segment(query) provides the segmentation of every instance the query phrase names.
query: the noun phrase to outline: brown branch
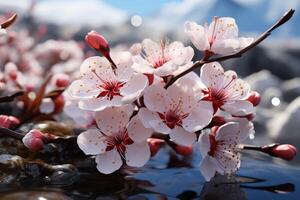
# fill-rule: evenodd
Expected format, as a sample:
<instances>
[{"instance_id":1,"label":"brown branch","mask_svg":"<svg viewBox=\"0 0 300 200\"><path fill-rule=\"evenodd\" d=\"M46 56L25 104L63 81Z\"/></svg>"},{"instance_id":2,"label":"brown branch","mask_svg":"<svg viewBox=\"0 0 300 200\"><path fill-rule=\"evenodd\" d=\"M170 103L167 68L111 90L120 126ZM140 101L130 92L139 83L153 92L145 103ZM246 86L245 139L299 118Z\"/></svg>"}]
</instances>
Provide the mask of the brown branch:
<instances>
[{"instance_id":1,"label":"brown branch","mask_svg":"<svg viewBox=\"0 0 300 200\"><path fill-rule=\"evenodd\" d=\"M0 98L0 103L6 102L10 102L12 101L17 97L24 95L24 91L18 91L14 93L13 94L1 97Z\"/></svg>"},{"instance_id":2,"label":"brown branch","mask_svg":"<svg viewBox=\"0 0 300 200\"><path fill-rule=\"evenodd\" d=\"M2 23L1 24L1 28L4 28L5 29L12 25L16 20L17 18L17 14L13 14L12 16Z\"/></svg>"},{"instance_id":3,"label":"brown branch","mask_svg":"<svg viewBox=\"0 0 300 200\"><path fill-rule=\"evenodd\" d=\"M293 15L295 11L296 10L291 9L283 15L276 23L263 33L253 42L248 46L235 53L228 55L218 57L205 60L203 59L199 61L195 62L195 64L185 71L172 78L171 81L166 84L166 88L173 84L174 82L183 76L193 71L198 68L199 68L206 63L208 63L216 61L223 61L228 59L241 57L242 55L248 51L256 46L268 37L268 36L272 34L270 33L274 30L288 21Z\"/></svg>"}]
</instances>

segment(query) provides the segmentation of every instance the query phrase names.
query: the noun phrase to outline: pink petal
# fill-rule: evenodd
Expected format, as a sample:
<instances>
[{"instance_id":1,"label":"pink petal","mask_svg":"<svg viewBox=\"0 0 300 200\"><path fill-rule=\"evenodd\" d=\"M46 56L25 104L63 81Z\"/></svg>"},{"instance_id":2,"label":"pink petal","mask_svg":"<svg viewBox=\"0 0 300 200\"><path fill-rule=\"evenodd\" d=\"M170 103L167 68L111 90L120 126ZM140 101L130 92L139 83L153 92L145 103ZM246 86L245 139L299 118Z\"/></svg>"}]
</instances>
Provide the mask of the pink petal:
<instances>
[{"instance_id":1,"label":"pink petal","mask_svg":"<svg viewBox=\"0 0 300 200\"><path fill-rule=\"evenodd\" d=\"M149 128L145 128L143 124L139 118L138 116L134 116L130 121L127 128L128 134L131 139L136 142L141 142L145 141L152 135L153 131L153 130Z\"/></svg>"},{"instance_id":2,"label":"pink petal","mask_svg":"<svg viewBox=\"0 0 300 200\"><path fill-rule=\"evenodd\" d=\"M99 172L106 174L108 174L112 173L117 170L121 167L123 163L119 153L118 153L116 149L114 149L98 155L97 155L95 160L97 164L97 168Z\"/></svg>"},{"instance_id":3,"label":"pink petal","mask_svg":"<svg viewBox=\"0 0 300 200\"><path fill-rule=\"evenodd\" d=\"M80 149L87 155L96 155L102 153L104 153L106 150L107 145L105 141L105 136L102 135L101 132L96 129L90 129L86 131L81 133L78 137L77 139L77 143Z\"/></svg>"},{"instance_id":4,"label":"pink petal","mask_svg":"<svg viewBox=\"0 0 300 200\"><path fill-rule=\"evenodd\" d=\"M180 145L187 146L191 145L195 142L197 138L196 139L196 134L194 133L189 132L185 130L181 127L176 126L171 132L170 134L170 138L176 143Z\"/></svg>"},{"instance_id":5,"label":"pink petal","mask_svg":"<svg viewBox=\"0 0 300 200\"><path fill-rule=\"evenodd\" d=\"M199 25L194 22L187 21L184 25L184 30L187 35L190 39L193 44L198 50L203 51L209 49L209 42L205 28L203 26Z\"/></svg>"},{"instance_id":6,"label":"pink petal","mask_svg":"<svg viewBox=\"0 0 300 200\"><path fill-rule=\"evenodd\" d=\"M151 152L150 154L150 149L148 144L145 140L145 142L138 143L136 142L130 145L126 146L126 154L125 152L126 161L127 165L134 167L141 167L145 165L150 158Z\"/></svg>"}]
</instances>

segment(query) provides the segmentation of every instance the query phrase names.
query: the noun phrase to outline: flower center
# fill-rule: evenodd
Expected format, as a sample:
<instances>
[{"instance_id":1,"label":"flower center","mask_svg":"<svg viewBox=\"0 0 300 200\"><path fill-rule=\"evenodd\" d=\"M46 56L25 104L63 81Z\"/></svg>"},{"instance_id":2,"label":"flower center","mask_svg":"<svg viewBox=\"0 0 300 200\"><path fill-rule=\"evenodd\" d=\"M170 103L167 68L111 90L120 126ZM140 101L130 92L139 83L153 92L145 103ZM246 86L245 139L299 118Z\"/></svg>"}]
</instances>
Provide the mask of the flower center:
<instances>
[{"instance_id":1,"label":"flower center","mask_svg":"<svg viewBox=\"0 0 300 200\"><path fill-rule=\"evenodd\" d=\"M188 114L182 114L176 110L169 110L168 112L162 113L158 113L163 122L170 128L172 129L176 126L182 126L182 120L188 116Z\"/></svg>"},{"instance_id":2,"label":"flower center","mask_svg":"<svg viewBox=\"0 0 300 200\"><path fill-rule=\"evenodd\" d=\"M107 148L106 150L108 151L113 149L116 148L119 153L122 157L123 158L125 158L125 154L126 146L132 144L133 142L131 138L128 135L127 129L125 129L112 136L107 136L107 141L106 139L107 144Z\"/></svg>"},{"instance_id":3,"label":"flower center","mask_svg":"<svg viewBox=\"0 0 300 200\"><path fill-rule=\"evenodd\" d=\"M99 86L104 90L102 91L101 91L97 97L97 98L102 97L106 97L110 100L112 100L114 96L123 96L120 93L120 88L122 88L123 87L125 83L124 82L112 81L110 82L106 82L103 84Z\"/></svg>"}]
</instances>

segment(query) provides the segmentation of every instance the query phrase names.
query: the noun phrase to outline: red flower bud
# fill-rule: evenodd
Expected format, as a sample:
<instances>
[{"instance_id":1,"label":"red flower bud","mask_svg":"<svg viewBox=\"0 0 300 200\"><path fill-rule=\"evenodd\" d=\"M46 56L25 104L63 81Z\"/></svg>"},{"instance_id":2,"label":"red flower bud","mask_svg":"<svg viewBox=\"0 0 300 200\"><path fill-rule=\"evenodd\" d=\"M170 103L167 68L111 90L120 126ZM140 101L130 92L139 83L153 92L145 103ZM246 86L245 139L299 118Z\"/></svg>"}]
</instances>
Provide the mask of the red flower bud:
<instances>
[{"instance_id":1,"label":"red flower bud","mask_svg":"<svg viewBox=\"0 0 300 200\"><path fill-rule=\"evenodd\" d=\"M53 100L54 102L55 108L54 113L58 113L62 111L64 107L65 103L65 99L63 95L60 95Z\"/></svg>"},{"instance_id":2,"label":"red flower bud","mask_svg":"<svg viewBox=\"0 0 300 200\"><path fill-rule=\"evenodd\" d=\"M295 146L288 144L276 144L274 145L266 146L262 148L262 151L271 155L277 157L287 160L291 160L296 156L297 152L297 148Z\"/></svg>"},{"instance_id":3,"label":"red flower bud","mask_svg":"<svg viewBox=\"0 0 300 200\"><path fill-rule=\"evenodd\" d=\"M20 123L19 119L18 119L15 117L14 116L0 115L0 127L9 128L10 128L19 124Z\"/></svg>"},{"instance_id":4,"label":"red flower bud","mask_svg":"<svg viewBox=\"0 0 300 200\"><path fill-rule=\"evenodd\" d=\"M85 36L85 40L88 45L92 48L93 48L101 53L103 56L108 57L109 57L109 53L110 49L108 43L104 37L95 31L91 31Z\"/></svg>"},{"instance_id":5,"label":"red flower bud","mask_svg":"<svg viewBox=\"0 0 300 200\"><path fill-rule=\"evenodd\" d=\"M41 132L39 130L33 129L24 136L22 140L25 146L31 150L36 151L42 150L44 145L43 138L44 140L45 135Z\"/></svg>"},{"instance_id":6,"label":"red flower bud","mask_svg":"<svg viewBox=\"0 0 300 200\"><path fill-rule=\"evenodd\" d=\"M193 152L193 147L192 145L188 146L187 146L178 145L174 146L174 150L177 151L175 152L181 155L186 156L191 155Z\"/></svg>"},{"instance_id":7,"label":"red flower bud","mask_svg":"<svg viewBox=\"0 0 300 200\"><path fill-rule=\"evenodd\" d=\"M251 92L248 98L246 99L254 105L252 106L257 106L259 104L261 100L261 96L258 92L254 91L251 91Z\"/></svg>"},{"instance_id":8,"label":"red flower bud","mask_svg":"<svg viewBox=\"0 0 300 200\"><path fill-rule=\"evenodd\" d=\"M54 82L56 87L67 87L70 83L70 77L66 74L56 74L53 78Z\"/></svg>"},{"instance_id":9,"label":"red flower bud","mask_svg":"<svg viewBox=\"0 0 300 200\"><path fill-rule=\"evenodd\" d=\"M151 156L157 155L156 154L160 148L161 148L165 141L161 139L152 138L148 138L147 141L148 144L150 148Z\"/></svg>"}]
</instances>

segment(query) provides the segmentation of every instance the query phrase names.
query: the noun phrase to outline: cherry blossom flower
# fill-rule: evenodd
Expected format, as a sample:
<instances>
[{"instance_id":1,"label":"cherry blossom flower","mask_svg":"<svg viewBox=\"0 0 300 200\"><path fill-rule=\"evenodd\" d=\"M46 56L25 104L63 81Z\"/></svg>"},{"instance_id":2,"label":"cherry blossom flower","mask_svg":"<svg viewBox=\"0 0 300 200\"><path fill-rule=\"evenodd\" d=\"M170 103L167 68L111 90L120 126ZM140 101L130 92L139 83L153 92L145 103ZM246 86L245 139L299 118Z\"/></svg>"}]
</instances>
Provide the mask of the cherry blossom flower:
<instances>
[{"instance_id":1,"label":"cherry blossom flower","mask_svg":"<svg viewBox=\"0 0 300 200\"><path fill-rule=\"evenodd\" d=\"M95 112L95 119L99 129L89 129L78 136L77 142L81 150L87 155L96 155L97 168L101 173L108 174L118 170L124 162L129 166L136 167L141 167L150 159L150 149L146 139L152 135L152 129L145 128L137 115L129 119L133 110L133 106L127 105L128 106L116 107L109 107L101 111Z\"/></svg>"},{"instance_id":2,"label":"cherry blossom flower","mask_svg":"<svg viewBox=\"0 0 300 200\"><path fill-rule=\"evenodd\" d=\"M194 22L188 21L184 25L186 33L189 37L194 46L201 51L207 51L211 53L218 54L227 54L232 53L241 49L249 45L253 42L253 38L238 37L238 27L236 24L234 19L229 17L223 17L221 18L215 17L209 27L205 26L204 27Z\"/></svg>"},{"instance_id":3,"label":"cherry blossom flower","mask_svg":"<svg viewBox=\"0 0 300 200\"><path fill-rule=\"evenodd\" d=\"M235 172L240 166L241 161L239 151L239 144L247 138L253 131L253 124L245 119L239 119L235 122L229 122L221 126L215 131L211 132L211 133L203 131L199 138L199 144L202 157L203 158L201 162L200 167L201 172L205 179L205 180L209 181L215 174L217 172L221 174L229 174Z\"/></svg>"},{"instance_id":4,"label":"cherry blossom flower","mask_svg":"<svg viewBox=\"0 0 300 200\"><path fill-rule=\"evenodd\" d=\"M99 57L97 56L86 59L83 63L80 69L81 78L75 81L70 85L69 90L72 97L80 99L79 106L81 109L95 111L102 110L109 106L120 106L127 103L131 103L140 96L145 88L148 84L148 81L145 75L141 74L136 74L131 67L132 65L132 60L129 52L111 53L112 59L118 68L113 70L110 62L103 57Z\"/></svg>"},{"instance_id":5,"label":"cherry blossom flower","mask_svg":"<svg viewBox=\"0 0 300 200\"><path fill-rule=\"evenodd\" d=\"M235 116L244 116L253 113L255 110L252 103L247 100L250 90L250 86L244 81L238 78L236 73L233 71L228 71L224 72L224 70L220 64L216 62L212 62L202 66L201 71L200 78L202 83L201 87L205 87L201 89L204 95L203 100L211 101L216 112L218 108L226 111Z\"/></svg>"},{"instance_id":6,"label":"cherry blossom flower","mask_svg":"<svg viewBox=\"0 0 300 200\"><path fill-rule=\"evenodd\" d=\"M170 138L177 144L186 146L192 144L196 139L196 135L194 132L202 129L211 121L213 114L212 103L205 101L197 101L191 88L182 86L178 84L174 84L166 89L164 89L162 84L155 84L150 86L145 90L144 97L144 101L146 108L140 108L138 115L139 115L145 127L152 128L157 132L165 134L170 134Z\"/></svg>"},{"instance_id":7,"label":"cherry blossom flower","mask_svg":"<svg viewBox=\"0 0 300 200\"><path fill-rule=\"evenodd\" d=\"M192 63L192 59L194 55L194 50L190 47L186 47L180 42L176 41L169 44L166 42L156 43L150 39L146 39L142 41L141 45L136 44L131 48L131 52L135 52L133 57L134 63L133 68L138 72L149 74L154 74L158 76L163 77L175 74L173 73L183 67L183 68L188 64Z\"/></svg>"}]
</instances>

